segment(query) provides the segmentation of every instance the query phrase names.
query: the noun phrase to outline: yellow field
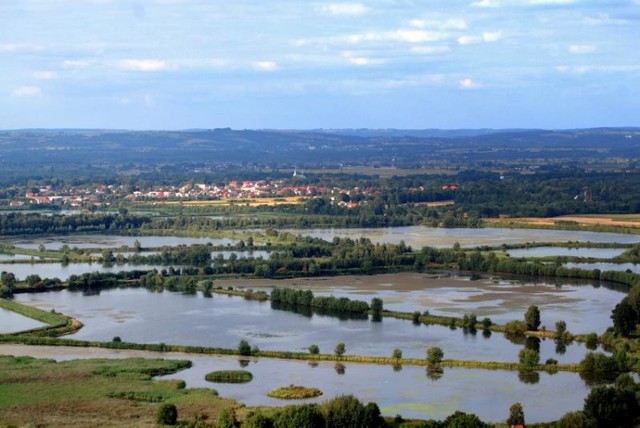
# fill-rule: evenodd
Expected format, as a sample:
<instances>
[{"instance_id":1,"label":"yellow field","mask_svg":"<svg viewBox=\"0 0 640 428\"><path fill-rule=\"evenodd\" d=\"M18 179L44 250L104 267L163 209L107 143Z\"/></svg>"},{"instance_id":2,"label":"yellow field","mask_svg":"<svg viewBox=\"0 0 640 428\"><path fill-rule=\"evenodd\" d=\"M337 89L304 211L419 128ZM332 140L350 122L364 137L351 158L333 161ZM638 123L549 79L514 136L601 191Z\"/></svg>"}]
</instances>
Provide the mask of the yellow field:
<instances>
[{"instance_id":1,"label":"yellow field","mask_svg":"<svg viewBox=\"0 0 640 428\"><path fill-rule=\"evenodd\" d=\"M564 216L540 218L518 218L488 219L484 220L490 223L497 223L506 221L510 221L527 224L538 225L547 225L551 226L561 221L571 222L575 222L579 224L590 225L630 227L640 227L640 214L634 214L614 215L616 214L604 215L592 214L590 215L584 215Z\"/></svg>"},{"instance_id":2,"label":"yellow field","mask_svg":"<svg viewBox=\"0 0 640 428\"><path fill-rule=\"evenodd\" d=\"M250 207L267 206L273 206L287 204L299 204L304 202L306 198L295 196L290 197L272 198L268 197L264 198L240 199L206 200L184 201L154 201L155 204L175 205L192 206L246 206Z\"/></svg>"}]
</instances>

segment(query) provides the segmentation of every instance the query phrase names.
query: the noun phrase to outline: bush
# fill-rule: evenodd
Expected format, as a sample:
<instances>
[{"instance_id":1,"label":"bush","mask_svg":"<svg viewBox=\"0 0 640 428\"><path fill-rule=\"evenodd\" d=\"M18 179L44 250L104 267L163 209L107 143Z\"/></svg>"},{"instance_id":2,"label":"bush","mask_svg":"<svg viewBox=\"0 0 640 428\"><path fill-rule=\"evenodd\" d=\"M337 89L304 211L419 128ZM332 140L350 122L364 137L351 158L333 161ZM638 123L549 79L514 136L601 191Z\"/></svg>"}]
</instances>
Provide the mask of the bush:
<instances>
[{"instance_id":1,"label":"bush","mask_svg":"<svg viewBox=\"0 0 640 428\"><path fill-rule=\"evenodd\" d=\"M319 354L319 347L317 345L313 344L311 345L310 345L308 349L311 355L312 354Z\"/></svg>"},{"instance_id":2,"label":"bush","mask_svg":"<svg viewBox=\"0 0 640 428\"><path fill-rule=\"evenodd\" d=\"M402 350L398 349L400 348L395 348L392 353L392 358L397 359L395 360L402 359Z\"/></svg>"},{"instance_id":3,"label":"bush","mask_svg":"<svg viewBox=\"0 0 640 428\"><path fill-rule=\"evenodd\" d=\"M539 364L540 356L539 352L527 348L523 348L519 353L519 362L523 369L534 369Z\"/></svg>"},{"instance_id":4,"label":"bush","mask_svg":"<svg viewBox=\"0 0 640 428\"><path fill-rule=\"evenodd\" d=\"M236 428L239 426L236 420L232 409L226 408L220 413L216 424L216 428Z\"/></svg>"},{"instance_id":5,"label":"bush","mask_svg":"<svg viewBox=\"0 0 640 428\"><path fill-rule=\"evenodd\" d=\"M445 419L443 426L450 428L484 428L490 426L483 422L474 414L468 414L461 411L457 411Z\"/></svg>"},{"instance_id":6,"label":"bush","mask_svg":"<svg viewBox=\"0 0 640 428\"><path fill-rule=\"evenodd\" d=\"M177 421L178 414L176 406L173 404L168 403L164 403L159 407L156 419L157 423L163 425L175 425Z\"/></svg>"},{"instance_id":7,"label":"bush","mask_svg":"<svg viewBox=\"0 0 640 428\"><path fill-rule=\"evenodd\" d=\"M273 420L267 416L261 413L253 413L248 417L242 425L243 428L273 428L274 424Z\"/></svg>"},{"instance_id":8,"label":"bush","mask_svg":"<svg viewBox=\"0 0 640 428\"><path fill-rule=\"evenodd\" d=\"M484 330L488 330L492 325L492 321L490 318L486 317L482 320L482 325Z\"/></svg>"},{"instance_id":9,"label":"bush","mask_svg":"<svg viewBox=\"0 0 640 428\"><path fill-rule=\"evenodd\" d=\"M509 416L506 422L508 426L517 425L525 425L525 418L523 408L520 403L514 403L509 409Z\"/></svg>"},{"instance_id":10,"label":"bush","mask_svg":"<svg viewBox=\"0 0 640 428\"><path fill-rule=\"evenodd\" d=\"M307 404L303 405L286 407L275 416L273 424L274 428L289 428L293 427L300 428L325 428L325 419L318 405L314 404Z\"/></svg>"},{"instance_id":11,"label":"bush","mask_svg":"<svg viewBox=\"0 0 640 428\"><path fill-rule=\"evenodd\" d=\"M240 355L246 356L250 356L251 354L251 347L247 341L243 339L239 342L238 349Z\"/></svg>"},{"instance_id":12,"label":"bush","mask_svg":"<svg viewBox=\"0 0 640 428\"><path fill-rule=\"evenodd\" d=\"M444 355L444 354L441 348L437 347L431 347L427 349L427 361L430 366L435 366L441 363L443 359Z\"/></svg>"},{"instance_id":13,"label":"bush","mask_svg":"<svg viewBox=\"0 0 640 428\"><path fill-rule=\"evenodd\" d=\"M346 351L346 347L344 343L341 342L337 344L334 350L335 355L338 356L343 356Z\"/></svg>"},{"instance_id":14,"label":"bush","mask_svg":"<svg viewBox=\"0 0 640 428\"><path fill-rule=\"evenodd\" d=\"M526 325L526 330L537 331L541 323L540 315L540 311L536 305L531 305L526 312L524 317Z\"/></svg>"},{"instance_id":15,"label":"bush","mask_svg":"<svg viewBox=\"0 0 640 428\"><path fill-rule=\"evenodd\" d=\"M515 321L510 321L506 323L504 327L505 329L505 334L511 336L523 336L527 329L527 325L521 321L513 320Z\"/></svg>"},{"instance_id":16,"label":"bush","mask_svg":"<svg viewBox=\"0 0 640 428\"><path fill-rule=\"evenodd\" d=\"M326 417L326 423L328 427L363 427L365 414L363 404L356 398L352 395L346 395L342 396L339 396L329 401L323 406Z\"/></svg>"},{"instance_id":17,"label":"bush","mask_svg":"<svg viewBox=\"0 0 640 428\"><path fill-rule=\"evenodd\" d=\"M112 342L122 342L122 341L120 337L121 336L114 336L112 340Z\"/></svg>"}]
</instances>

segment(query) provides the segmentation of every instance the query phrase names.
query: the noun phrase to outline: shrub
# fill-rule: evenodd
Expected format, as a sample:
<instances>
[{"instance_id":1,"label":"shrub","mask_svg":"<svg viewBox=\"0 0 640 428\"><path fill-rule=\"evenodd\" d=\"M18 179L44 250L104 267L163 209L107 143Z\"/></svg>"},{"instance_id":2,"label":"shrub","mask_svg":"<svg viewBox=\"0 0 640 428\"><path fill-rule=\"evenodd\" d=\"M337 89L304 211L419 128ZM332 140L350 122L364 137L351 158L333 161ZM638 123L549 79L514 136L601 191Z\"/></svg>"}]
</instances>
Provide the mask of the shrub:
<instances>
[{"instance_id":1,"label":"shrub","mask_svg":"<svg viewBox=\"0 0 640 428\"><path fill-rule=\"evenodd\" d=\"M311 355L312 354L319 354L319 347L315 344L311 344L308 349Z\"/></svg>"},{"instance_id":2,"label":"shrub","mask_svg":"<svg viewBox=\"0 0 640 428\"><path fill-rule=\"evenodd\" d=\"M364 418L365 414L363 404L356 398L352 395L342 395L331 400L324 405L324 412L326 416L326 423L328 427L359 427L364 426Z\"/></svg>"},{"instance_id":3,"label":"shrub","mask_svg":"<svg viewBox=\"0 0 640 428\"><path fill-rule=\"evenodd\" d=\"M524 318L527 330L537 331L541 323L540 315L540 311L536 305L531 305L526 312Z\"/></svg>"},{"instance_id":4,"label":"shrub","mask_svg":"<svg viewBox=\"0 0 640 428\"><path fill-rule=\"evenodd\" d=\"M216 428L237 428L238 424L236 420L232 409L225 408L220 414L216 423Z\"/></svg>"},{"instance_id":5,"label":"shrub","mask_svg":"<svg viewBox=\"0 0 640 428\"><path fill-rule=\"evenodd\" d=\"M429 347L427 350L427 361L430 366L436 366L442 362L444 355L444 354L441 348L437 347Z\"/></svg>"},{"instance_id":6,"label":"shrub","mask_svg":"<svg viewBox=\"0 0 640 428\"><path fill-rule=\"evenodd\" d=\"M178 414L177 409L175 405L170 403L164 403L159 407L156 419L157 423L163 425L175 425L177 421Z\"/></svg>"},{"instance_id":7,"label":"shrub","mask_svg":"<svg viewBox=\"0 0 640 428\"><path fill-rule=\"evenodd\" d=\"M482 320L482 323L483 329L488 330L492 325L492 321L490 318L486 317Z\"/></svg>"},{"instance_id":8,"label":"shrub","mask_svg":"<svg viewBox=\"0 0 640 428\"><path fill-rule=\"evenodd\" d=\"M509 416L506 422L508 426L519 425L525 425L525 418L523 408L520 403L514 403L509 409Z\"/></svg>"},{"instance_id":9,"label":"shrub","mask_svg":"<svg viewBox=\"0 0 640 428\"><path fill-rule=\"evenodd\" d=\"M402 359L402 350L398 349L400 348L395 348L392 353L392 358L397 359L395 360Z\"/></svg>"},{"instance_id":10,"label":"shrub","mask_svg":"<svg viewBox=\"0 0 640 428\"><path fill-rule=\"evenodd\" d=\"M337 344L334 350L335 355L338 356L343 356L346 351L346 347L344 343L341 342Z\"/></svg>"},{"instance_id":11,"label":"shrub","mask_svg":"<svg viewBox=\"0 0 640 428\"><path fill-rule=\"evenodd\" d=\"M523 348L519 353L519 362L523 369L533 369L539 364L540 356L539 352L529 349Z\"/></svg>"},{"instance_id":12,"label":"shrub","mask_svg":"<svg viewBox=\"0 0 640 428\"><path fill-rule=\"evenodd\" d=\"M114 336L112 340L112 342L122 342L122 341L120 337L121 336Z\"/></svg>"},{"instance_id":13,"label":"shrub","mask_svg":"<svg viewBox=\"0 0 640 428\"><path fill-rule=\"evenodd\" d=\"M248 417L242 425L243 428L273 428L274 424L273 420L267 416L261 413L253 413Z\"/></svg>"},{"instance_id":14,"label":"shrub","mask_svg":"<svg viewBox=\"0 0 640 428\"><path fill-rule=\"evenodd\" d=\"M506 335L515 336L520 336L524 335L524 334L527 329L527 327L525 323L521 321L513 320L515 321L510 321L506 323L504 327Z\"/></svg>"},{"instance_id":15,"label":"shrub","mask_svg":"<svg viewBox=\"0 0 640 428\"><path fill-rule=\"evenodd\" d=\"M468 414L461 411L457 411L445 419L443 426L450 428L484 428L489 426L480 420L475 414Z\"/></svg>"},{"instance_id":16,"label":"shrub","mask_svg":"<svg viewBox=\"0 0 640 428\"><path fill-rule=\"evenodd\" d=\"M238 351L240 355L247 356L251 355L251 348L249 344L246 340L242 339L239 343L238 347Z\"/></svg>"},{"instance_id":17,"label":"shrub","mask_svg":"<svg viewBox=\"0 0 640 428\"><path fill-rule=\"evenodd\" d=\"M289 428L293 427L300 428L325 428L325 419L318 405L314 404L305 404L303 405L286 407L275 416L274 421L274 428Z\"/></svg>"},{"instance_id":18,"label":"shrub","mask_svg":"<svg viewBox=\"0 0 640 428\"><path fill-rule=\"evenodd\" d=\"M420 324L420 312L418 311L414 311L412 315L412 322L415 324Z\"/></svg>"}]
</instances>

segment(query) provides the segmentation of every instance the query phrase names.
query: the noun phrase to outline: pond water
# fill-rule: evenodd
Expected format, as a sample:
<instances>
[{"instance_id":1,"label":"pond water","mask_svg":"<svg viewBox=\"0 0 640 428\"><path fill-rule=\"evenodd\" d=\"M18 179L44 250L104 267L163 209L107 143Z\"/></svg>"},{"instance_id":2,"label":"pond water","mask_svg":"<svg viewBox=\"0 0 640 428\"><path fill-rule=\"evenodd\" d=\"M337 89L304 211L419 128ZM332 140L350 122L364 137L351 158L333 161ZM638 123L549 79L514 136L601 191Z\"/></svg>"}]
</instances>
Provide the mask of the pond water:
<instances>
[{"instance_id":1,"label":"pond water","mask_svg":"<svg viewBox=\"0 0 640 428\"><path fill-rule=\"evenodd\" d=\"M536 257L559 256L590 258L612 258L620 255L627 249L623 248L574 248L552 247L537 247L533 248L511 249L506 252L512 257Z\"/></svg>"},{"instance_id":2,"label":"pond water","mask_svg":"<svg viewBox=\"0 0 640 428\"><path fill-rule=\"evenodd\" d=\"M626 294L626 287L608 283L592 283L586 280L553 279L545 280L533 280L494 275L483 275L477 280L471 280L469 276L442 273L404 273L369 276L365 275L309 278L299 278L287 280L263 280L241 279L217 280L216 286L260 289L287 286L303 289L310 289L317 295L332 295L370 302L373 297L383 298L385 309L408 312L428 310L431 314L460 317L466 314L475 313L479 320L487 316L495 322L502 324L514 319L522 319L523 315L531 304L539 305L541 312L542 324L553 330L557 321L564 320L572 333L604 332L611 324L611 311Z\"/></svg>"},{"instance_id":3,"label":"pond water","mask_svg":"<svg viewBox=\"0 0 640 428\"><path fill-rule=\"evenodd\" d=\"M122 246L133 247L136 240L140 242L141 246L145 248L152 248L166 246L189 245L197 244L228 245L232 245L238 242L238 240L223 238L191 237L167 236L130 236L90 234L92 235L73 234L69 235L29 238L14 238L3 240L2 242L19 248L32 249L38 249L41 244L45 245L45 248L51 250L59 250L63 245L67 245L71 248L77 247L83 249L108 248L118 248Z\"/></svg>"},{"instance_id":4,"label":"pond water","mask_svg":"<svg viewBox=\"0 0 640 428\"><path fill-rule=\"evenodd\" d=\"M9 261L27 261L31 260L31 256L29 255L17 254L10 254L0 253L0 262Z\"/></svg>"},{"instance_id":5,"label":"pond water","mask_svg":"<svg viewBox=\"0 0 640 428\"><path fill-rule=\"evenodd\" d=\"M472 229L464 228L433 228L422 226L409 226L405 227L374 229L367 228L351 229L342 228L334 229L290 229L286 231L296 234L315 237L330 241L335 237L347 237L355 239L362 237L371 239L375 243L388 243L397 244L403 241L408 245L417 248L428 246L441 248L450 247L456 242L465 247L472 247L484 245L497 246L503 244L521 244L529 242L567 242L571 241L590 242L625 243L635 243L640 242L640 236L616 233L601 233L580 231L491 228Z\"/></svg>"},{"instance_id":6,"label":"pond water","mask_svg":"<svg viewBox=\"0 0 640 428\"><path fill-rule=\"evenodd\" d=\"M359 319L342 320L335 317L317 315L307 316L287 311L272 309L270 302L248 301L240 297L213 294L212 298L203 297L200 293L191 295L167 292L159 293L140 288L102 290L98 295L84 295L80 292L65 291L33 294L20 294L15 297L18 302L48 310L55 310L79 319L85 326L71 338L105 341L119 335L123 340L134 342L213 346L235 349L242 338L264 350L306 351L309 345L317 344L322 352L331 353L338 342L345 342L348 354L390 356L393 348L400 348L406 357L423 358L428 346L439 346L444 350L445 358L492 361L516 361L523 344L513 344L501 334L494 334L487 338L480 331L475 334L466 333L461 329L451 331L448 327L433 325L414 325L409 321L385 318L382 322ZM580 344L568 345L564 353L557 353L555 343L549 339L539 344L541 359L554 358L561 362L576 362L582 359L587 350Z\"/></svg>"},{"instance_id":7,"label":"pond water","mask_svg":"<svg viewBox=\"0 0 640 428\"><path fill-rule=\"evenodd\" d=\"M569 268L577 268L590 270L594 269L598 269L602 271L625 271L629 270L635 273L640 273L640 264L626 263L608 263L603 262L599 263L566 263L562 265Z\"/></svg>"},{"instance_id":8,"label":"pond water","mask_svg":"<svg viewBox=\"0 0 640 428\"><path fill-rule=\"evenodd\" d=\"M44 326L44 324L40 322L16 313L0 307L0 334L9 333L38 328Z\"/></svg>"},{"instance_id":9,"label":"pond water","mask_svg":"<svg viewBox=\"0 0 640 428\"><path fill-rule=\"evenodd\" d=\"M159 271L169 267L164 265L139 265L127 264L119 265L115 264L109 266L98 263L70 263L66 265L58 263L16 263L14 264L0 264L0 270L13 273L19 280L23 280L29 275L36 274L43 278L57 278L64 281L68 279L71 275L80 275L86 273L98 272L103 273L117 273L123 271L133 271L137 270L141 271L157 269Z\"/></svg>"},{"instance_id":10,"label":"pond water","mask_svg":"<svg viewBox=\"0 0 640 428\"><path fill-rule=\"evenodd\" d=\"M428 378L424 367L404 366L399 371L384 365L345 363L342 370L336 370L336 363L320 362L316 364L300 361L289 361L263 358L246 360L228 356L208 356L174 353L165 353L65 347L36 347L2 344L0 350L2 354L53 358L59 361L82 358L121 358L134 357L188 359L193 362L193 368L160 378L185 380L188 387L214 388L224 397L233 398L250 406L260 405L281 406L293 404L289 401L266 397L267 392L276 387L293 384L317 387L323 391L323 397L295 402L321 402L342 394L353 394L365 403L371 401L378 403L384 415L392 416L400 414L407 418L443 419L457 410L477 414L483 421L502 422L507 418L509 406L515 402L522 402L529 423L557 420L566 412L581 409L590 387L576 373L559 372L553 375L540 373L538 383L522 383L517 372L469 369L446 369L439 380ZM205 374L214 370L237 369L244 365L254 376L249 384L215 384L204 381Z\"/></svg>"}]
</instances>

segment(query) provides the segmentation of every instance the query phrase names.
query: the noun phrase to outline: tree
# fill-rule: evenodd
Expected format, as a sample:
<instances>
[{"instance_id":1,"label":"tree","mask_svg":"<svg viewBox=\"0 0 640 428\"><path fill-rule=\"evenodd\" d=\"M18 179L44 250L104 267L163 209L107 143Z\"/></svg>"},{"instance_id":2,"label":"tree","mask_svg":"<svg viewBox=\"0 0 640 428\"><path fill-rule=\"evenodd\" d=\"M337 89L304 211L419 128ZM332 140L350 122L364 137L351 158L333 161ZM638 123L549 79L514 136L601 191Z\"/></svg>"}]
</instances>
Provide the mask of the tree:
<instances>
[{"instance_id":1,"label":"tree","mask_svg":"<svg viewBox=\"0 0 640 428\"><path fill-rule=\"evenodd\" d=\"M539 363L540 359L540 355L537 351L525 348L519 351L519 362L523 369L534 369Z\"/></svg>"},{"instance_id":2,"label":"tree","mask_svg":"<svg viewBox=\"0 0 640 428\"><path fill-rule=\"evenodd\" d=\"M430 366L435 366L439 365L442 361L443 360L444 354L441 348L437 347L433 346L435 347L429 347L427 350L427 361Z\"/></svg>"},{"instance_id":3,"label":"tree","mask_svg":"<svg viewBox=\"0 0 640 428\"><path fill-rule=\"evenodd\" d=\"M402 359L402 350L398 348L395 348L392 353L392 358L397 360Z\"/></svg>"},{"instance_id":4,"label":"tree","mask_svg":"<svg viewBox=\"0 0 640 428\"><path fill-rule=\"evenodd\" d=\"M177 409L175 405L170 403L164 403L159 407L156 419L157 423L163 425L175 425L177 421L178 414Z\"/></svg>"},{"instance_id":5,"label":"tree","mask_svg":"<svg viewBox=\"0 0 640 428\"><path fill-rule=\"evenodd\" d=\"M274 421L274 428L288 428L292 427L301 428L323 428L326 426L324 416L318 405L314 404L303 404L305 405L289 406L286 407L275 416Z\"/></svg>"},{"instance_id":6,"label":"tree","mask_svg":"<svg viewBox=\"0 0 640 428\"><path fill-rule=\"evenodd\" d=\"M558 321L557 321L555 325L556 329L556 339L560 340L564 340L565 338L568 334L567 329L566 322L562 320Z\"/></svg>"},{"instance_id":7,"label":"tree","mask_svg":"<svg viewBox=\"0 0 640 428\"><path fill-rule=\"evenodd\" d=\"M311 344L308 349L311 354L319 354L319 347L315 344Z\"/></svg>"},{"instance_id":8,"label":"tree","mask_svg":"<svg viewBox=\"0 0 640 428\"><path fill-rule=\"evenodd\" d=\"M369 402L364 408L363 422L362 425L363 427L372 428L378 428L384 426L384 420L381 416L380 410L377 404L373 402Z\"/></svg>"},{"instance_id":9,"label":"tree","mask_svg":"<svg viewBox=\"0 0 640 428\"><path fill-rule=\"evenodd\" d=\"M380 316L382 312L383 308L383 300L379 298L373 298L371 301L371 305L370 305L372 313L374 316L376 315Z\"/></svg>"},{"instance_id":10,"label":"tree","mask_svg":"<svg viewBox=\"0 0 640 428\"><path fill-rule=\"evenodd\" d=\"M525 418L523 408L520 403L514 403L509 409L509 416L506 422L508 426L519 425L525 425Z\"/></svg>"},{"instance_id":11,"label":"tree","mask_svg":"<svg viewBox=\"0 0 640 428\"><path fill-rule=\"evenodd\" d=\"M525 314L525 321L527 330L533 331L537 331L541 323L540 317L540 313L539 308L535 305L531 305L528 309Z\"/></svg>"},{"instance_id":12,"label":"tree","mask_svg":"<svg viewBox=\"0 0 640 428\"><path fill-rule=\"evenodd\" d=\"M601 386L592 389L590 393L585 399L583 411L585 415L592 423L595 427L621 427L634 426L634 422L640 413L635 395L633 391L625 390L620 390L613 387Z\"/></svg>"},{"instance_id":13,"label":"tree","mask_svg":"<svg viewBox=\"0 0 640 428\"><path fill-rule=\"evenodd\" d=\"M635 328L637 321L637 315L627 298L623 298L621 302L616 305L612 312L611 319L612 317L615 332L620 335L627 337Z\"/></svg>"},{"instance_id":14,"label":"tree","mask_svg":"<svg viewBox=\"0 0 640 428\"><path fill-rule=\"evenodd\" d=\"M346 352L346 347L344 343L342 342L341 342L337 344L334 350L335 355L340 357L341 356Z\"/></svg>"},{"instance_id":15,"label":"tree","mask_svg":"<svg viewBox=\"0 0 640 428\"><path fill-rule=\"evenodd\" d=\"M242 339L239 343L238 347L238 351L240 355L247 356L251 355L251 348L249 344L246 340Z\"/></svg>"},{"instance_id":16,"label":"tree","mask_svg":"<svg viewBox=\"0 0 640 428\"><path fill-rule=\"evenodd\" d=\"M343 395L335 398L326 403L324 407L324 411L326 419L326 423L328 427L355 428L363 427L365 413L363 404L356 398L352 395Z\"/></svg>"},{"instance_id":17,"label":"tree","mask_svg":"<svg viewBox=\"0 0 640 428\"><path fill-rule=\"evenodd\" d=\"M480 420L477 415L473 414L468 414L461 411L456 411L445 419L443 425L449 428L484 428L489 426Z\"/></svg>"}]
</instances>

